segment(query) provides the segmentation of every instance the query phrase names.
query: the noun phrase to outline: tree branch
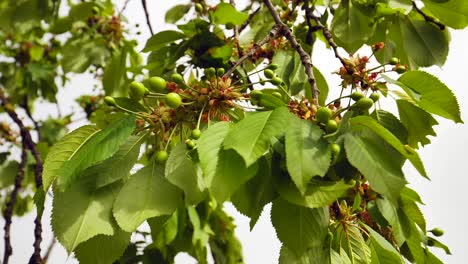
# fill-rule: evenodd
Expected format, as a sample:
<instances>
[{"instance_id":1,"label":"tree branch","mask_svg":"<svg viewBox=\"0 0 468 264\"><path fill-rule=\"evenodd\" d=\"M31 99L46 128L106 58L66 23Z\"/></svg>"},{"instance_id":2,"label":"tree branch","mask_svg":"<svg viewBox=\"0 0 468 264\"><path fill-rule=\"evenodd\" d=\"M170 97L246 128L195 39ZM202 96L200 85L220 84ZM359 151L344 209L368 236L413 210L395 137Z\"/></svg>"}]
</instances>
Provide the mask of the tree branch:
<instances>
[{"instance_id":1,"label":"tree branch","mask_svg":"<svg viewBox=\"0 0 468 264\"><path fill-rule=\"evenodd\" d=\"M326 26L321 23L320 18L314 15L312 9L310 9L309 5L309 1L305 1L305 8L306 16L307 20L313 19L317 25L318 28L322 30L323 34L326 39L328 43L332 48L336 58L338 59L349 74L352 74L353 70L349 68L349 67L343 58L339 55L338 48L337 44L334 41L332 35L330 31Z\"/></svg>"},{"instance_id":2,"label":"tree branch","mask_svg":"<svg viewBox=\"0 0 468 264\"><path fill-rule=\"evenodd\" d=\"M318 99L319 91L316 85L315 77L313 71L313 65L310 57L304 50L298 42L294 36L292 32L288 26L282 22L280 17L278 13L272 4L270 0L263 0L264 4L266 5L270 12L277 26L279 27L280 31L279 33L285 37L289 41L291 45L296 51L300 55L301 61L305 69L305 72L308 77L308 82L310 83L312 90L312 99ZM318 104L318 102L315 103Z\"/></svg>"},{"instance_id":3,"label":"tree branch","mask_svg":"<svg viewBox=\"0 0 468 264\"><path fill-rule=\"evenodd\" d=\"M34 172L35 170L35 180L37 189L42 188L42 175L43 165L42 160L34 142L28 129L24 125L22 121L18 116L3 89L0 88L0 96L1 104L5 111L10 117L17 125L20 129L20 133L22 140L22 142L26 149L30 150L36 162ZM40 264L42 263L41 256L41 250L40 246L42 239L42 233L41 216L38 212L35 222L35 232L34 230L35 240L33 246L34 246L34 250L33 254L30 259L29 263Z\"/></svg>"},{"instance_id":4,"label":"tree branch","mask_svg":"<svg viewBox=\"0 0 468 264\"><path fill-rule=\"evenodd\" d=\"M278 35L279 31L279 27L275 26L264 38L257 43L238 60L223 76L223 78L225 78L231 75L238 66L242 64L245 60L252 56L259 48L267 43Z\"/></svg>"},{"instance_id":5,"label":"tree branch","mask_svg":"<svg viewBox=\"0 0 468 264\"><path fill-rule=\"evenodd\" d=\"M153 35L154 35L153 29L151 25L149 14L147 7L147 3L146 0L141 0L141 1L145 15L147 24L150 32L152 36Z\"/></svg>"},{"instance_id":6,"label":"tree branch","mask_svg":"<svg viewBox=\"0 0 468 264\"><path fill-rule=\"evenodd\" d=\"M255 15L260 11L261 7L259 7L250 14L249 15L248 19L245 21L244 22L239 28L239 33L241 33L250 23Z\"/></svg>"},{"instance_id":7,"label":"tree branch","mask_svg":"<svg viewBox=\"0 0 468 264\"><path fill-rule=\"evenodd\" d=\"M440 30L445 30L445 25L441 23L441 22L437 20L433 17L426 14L418 7L415 1L412 1L412 4L414 8L419 14L423 16L426 21L434 24L439 27Z\"/></svg>"},{"instance_id":8,"label":"tree branch","mask_svg":"<svg viewBox=\"0 0 468 264\"><path fill-rule=\"evenodd\" d=\"M27 160L27 155L25 146L23 145L21 157L21 161L19 165L19 169L17 174L15 178L14 188L11 193L10 198L6 205L6 208L4 212L5 223L4 230L5 231L4 236L5 245L4 246L4 251L3 264L9 264L9 257L13 254L10 239L10 230L12 222L13 211L17 198L18 193L21 187L21 184L24 178L25 171L24 170L26 166Z\"/></svg>"}]
</instances>

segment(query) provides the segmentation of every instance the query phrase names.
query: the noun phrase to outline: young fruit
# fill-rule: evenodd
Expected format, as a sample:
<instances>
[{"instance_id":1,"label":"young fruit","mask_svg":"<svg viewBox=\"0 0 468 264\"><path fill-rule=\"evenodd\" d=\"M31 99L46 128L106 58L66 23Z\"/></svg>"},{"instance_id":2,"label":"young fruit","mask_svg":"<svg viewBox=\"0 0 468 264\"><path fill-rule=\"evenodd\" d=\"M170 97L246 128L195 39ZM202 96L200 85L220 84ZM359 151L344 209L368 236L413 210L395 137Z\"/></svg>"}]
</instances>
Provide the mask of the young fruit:
<instances>
[{"instance_id":1,"label":"young fruit","mask_svg":"<svg viewBox=\"0 0 468 264\"><path fill-rule=\"evenodd\" d=\"M217 76L219 76L219 77L223 75L224 75L225 71L225 69L223 68L218 68L216 71Z\"/></svg>"},{"instance_id":2,"label":"young fruit","mask_svg":"<svg viewBox=\"0 0 468 264\"><path fill-rule=\"evenodd\" d=\"M434 246L435 245L435 241L433 239L429 238L428 237L427 244L429 246Z\"/></svg>"},{"instance_id":3,"label":"young fruit","mask_svg":"<svg viewBox=\"0 0 468 264\"><path fill-rule=\"evenodd\" d=\"M205 75L209 78L213 77L216 73L216 72L215 68L211 67L205 70Z\"/></svg>"},{"instance_id":4,"label":"young fruit","mask_svg":"<svg viewBox=\"0 0 468 264\"><path fill-rule=\"evenodd\" d=\"M109 106L116 106L116 102L114 98L110 96L106 96L105 98L104 96L104 102Z\"/></svg>"},{"instance_id":5,"label":"young fruit","mask_svg":"<svg viewBox=\"0 0 468 264\"><path fill-rule=\"evenodd\" d=\"M360 92L356 91L357 92L353 92L350 97L351 97L352 100L357 101L365 96L364 95L364 94Z\"/></svg>"},{"instance_id":6,"label":"young fruit","mask_svg":"<svg viewBox=\"0 0 468 264\"><path fill-rule=\"evenodd\" d=\"M272 70L276 70L278 67L278 65L274 63L273 63L269 65L268 66L267 68Z\"/></svg>"},{"instance_id":7,"label":"young fruit","mask_svg":"<svg viewBox=\"0 0 468 264\"><path fill-rule=\"evenodd\" d=\"M370 96L369 98L375 102L377 102L379 100L380 96L377 92L373 92Z\"/></svg>"},{"instance_id":8,"label":"young fruit","mask_svg":"<svg viewBox=\"0 0 468 264\"><path fill-rule=\"evenodd\" d=\"M191 131L191 135L190 136L191 138L196 140L200 138L201 134L201 130L199 129L195 129Z\"/></svg>"},{"instance_id":9,"label":"young fruit","mask_svg":"<svg viewBox=\"0 0 468 264\"><path fill-rule=\"evenodd\" d=\"M159 163L163 163L167 160L169 155L168 154L166 151L162 150L155 152L155 161Z\"/></svg>"},{"instance_id":10,"label":"young fruit","mask_svg":"<svg viewBox=\"0 0 468 264\"><path fill-rule=\"evenodd\" d=\"M354 107L358 109L358 110L365 111L369 109L373 106L374 102L372 99L364 97L364 98L359 99L354 105Z\"/></svg>"},{"instance_id":11,"label":"young fruit","mask_svg":"<svg viewBox=\"0 0 468 264\"><path fill-rule=\"evenodd\" d=\"M400 65L396 67L395 70L397 73L401 74L406 72L407 70L407 68L405 66L401 65Z\"/></svg>"},{"instance_id":12,"label":"young fruit","mask_svg":"<svg viewBox=\"0 0 468 264\"><path fill-rule=\"evenodd\" d=\"M316 119L318 122L326 124L329 119L331 118L332 114L332 110L327 107L321 107L317 110L316 115Z\"/></svg>"},{"instance_id":13,"label":"young fruit","mask_svg":"<svg viewBox=\"0 0 468 264\"><path fill-rule=\"evenodd\" d=\"M444 233L445 232L441 229L439 228L435 228L431 230L430 231L434 236L439 237L443 235Z\"/></svg>"},{"instance_id":14,"label":"young fruit","mask_svg":"<svg viewBox=\"0 0 468 264\"><path fill-rule=\"evenodd\" d=\"M390 59L389 64L392 65L397 65L399 63L399 59L395 57L394 57Z\"/></svg>"},{"instance_id":15,"label":"young fruit","mask_svg":"<svg viewBox=\"0 0 468 264\"><path fill-rule=\"evenodd\" d=\"M278 77L275 77L271 79L270 82L274 85L278 86L282 84L281 83L284 81L282 79Z\"/></svg>"},{"instance_id":16,"label":"young fruit","mask_svg":"<svg viewBox=\"0 0 468 264\"><path fill-rule=\"evenodd\" d=\"M181 103L182 105L182 100L179 94L172 92L168 94L167 93L165 100L166 98L166 104L170 107L175 109L179 107L180 107Z\"/></svg>"},{"instance_id":17,"label":"young fruit","mask_svg":"<svg viewBox=\"0 0 468 264\"><path fill-rule=\"evenodd\" d=\"M130 87L129 94L132 99L139 100L146 94L146 88L143 84L139 82L133 81L130 85Z\"/></svg>"},{"instance_id":18,"label":"young fruit","mask_svg":"<svg viewBox=\"0 0 468 264\"><path fill-rule=\"evenodd\" d=\"M191 150L195 148L196 144L195 141L191 140L187 140L185 141L187 149Z\"/></svg>"},{"instance_id":19,"label":"young fruit","mask_svg":"<svg viewBox=\"0 0 468 264\"><path fill-rule=\"evenodd\" d=\"M282 99L282 97L281 93L277 92L274 92L270 94L278 98Z\"/></svg>"},{"instance_id":20,"label":"young fruit","mask_svg":"<svg viewBox=\"0 0 468 264\"><path fill-rule=\"evenodd\" d=\"M197 3L196 5L195 3L195 8L196 12L201 13L203 12L203 5L199 3Z\"/></svg>"},{"instance_id":21,"label":"young fruit","mask_svg":"<svg viewBox=\"0 0 468 264\"><path fill-rule=\"evenodd\" d=\"M327 133L332 133L336 131L337 131L338 127L338 125L336 121L331 119L329 120L328 120L326 124L325 129Z\"/></svg>"},{"instance_id":22,"label":"young fruit","mask_svg":"<svg viewBox=\"0 0 468 264\"><path fill-rule=\"evenodd\" d=\"M149 87L152 90L160 93L166 91L166 80L160 77L150 77L148 81Z\"/></svg>"},{"instance_id":23,"label":"young fruit","mask_svg":"<svg viewBox=\"0 0 468 264\"><path fill-rule=\"evenodd\" d=\"M175 82L175 83L179 83L180 84L184 83L184 80L181 74L177 73L175 73L171 75L171 80Z\"/></svg>"},{"instance_id":24,"label":"young fruit","mask_svg":"<svg viewBox=\"0 0 468 264\"><path fill-rule=\"evenodd\" d=\"M269 69L265 69L264 72L264 76L268 79L272 79L275 75L273 71L274 70Z\"/></svg>"}]
</instances>

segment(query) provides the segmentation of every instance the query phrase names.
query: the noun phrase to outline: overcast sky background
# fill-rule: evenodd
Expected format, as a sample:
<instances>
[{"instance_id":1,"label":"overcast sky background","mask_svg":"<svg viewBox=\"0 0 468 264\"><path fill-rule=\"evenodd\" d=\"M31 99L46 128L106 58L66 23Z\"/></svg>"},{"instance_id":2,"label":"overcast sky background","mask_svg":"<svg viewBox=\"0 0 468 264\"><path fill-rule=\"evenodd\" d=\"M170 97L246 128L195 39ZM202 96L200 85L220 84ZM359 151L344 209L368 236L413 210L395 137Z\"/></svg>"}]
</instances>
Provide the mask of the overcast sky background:
<instances>
[{"instance_id":1,"label":"overcast sky background","mask_svg":"<svg viewBox=\"0 0 468 264\"><path fill-rule=\"evenodd\" d=\"M466 224L468 197L465 193L468 182L467 173L468 161L465 155L468 148L468 127L463 124L456 125L452 122L437 118L440 124L434 128L439 138L432 138L432 144L420 150L420 154L432 181L425 180L410 166L405 166L405 172L411 187L418 191L426 205L422 207L427 223L428 228L441 227L445 230L445 234L440 240L449 246L453 255L448 257L440 249L433 250L445 263L464 264L468 258L466 239L468 228ZM247 218L237 213L233 206L227 203L225 207L230 214L234 216L237 226L236 233L243 245L246 264L272 264L277 263L280 245L270 221L269 212L270 206L266 207L255 228L250 232ZM433 67L425 70L437 76L453 90L459 101L463 120L468 120L468 92L466 88L468 73L468 51L468 30L452 31L452 39L449 56L443 68ZM12 228L13 255L10 263L26 263L32 252L34 213L22 218L14 218ZM73 101L78 95L92 92L94 82L91 76L75 76L58 94L62 109L66 113L79 109ZM332 74L339 66L332 53L320 44L314 51L313 62L326 77L331 89L338 90L339 78ZM147 0L154 32L172 28L164 24L164 14L172 6L189 2L180 0ZM139 23L142 34L133 36L138 39L141 49L149 35L140 0L131 0L124 13L131 24ZM69 258L62 246L56 245L50 258L50 263L78 263L73 257ZM44 231L42 247L44 253L52 238L50 227L50 211L51 205L49 200L48 205L49 210L43 216ZM33 115L38 118L44 118L57 112L51 105L43 104ZM176 263L181 264L197 263L186 256L178 256ZM384 103L385 107L396 110L394 103ZM3 257L3 239L0 239L0 252ZM117 5L121 7L125 1L119 0ZM236 1L241 7L245 0ZM0 218L2 228L5 222ZM132 28L133 34L138 30ZM3 228L0 233L3 238Z\"/></svg>"}]
</instances>

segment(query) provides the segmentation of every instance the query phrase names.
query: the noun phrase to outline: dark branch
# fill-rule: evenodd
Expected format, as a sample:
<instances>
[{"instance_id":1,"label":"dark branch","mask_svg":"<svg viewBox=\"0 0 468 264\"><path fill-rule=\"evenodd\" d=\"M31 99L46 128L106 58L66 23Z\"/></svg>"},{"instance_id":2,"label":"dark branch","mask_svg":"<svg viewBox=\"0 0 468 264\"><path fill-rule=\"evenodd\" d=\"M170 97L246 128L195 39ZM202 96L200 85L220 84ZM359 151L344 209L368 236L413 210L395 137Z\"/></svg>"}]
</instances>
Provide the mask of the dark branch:
<instances>
[{"instance_id":1,"label":"dark branch","mask_svg":"<svg viewBox=\"0 0 468 264\"><path fill-rule=\"evenodd\" d=\"M130 0L125 0L124 4L120 11L118 13L119 18L125 10Z\"/></svg>"},{"instance_id":2,"label":"dark branch","mask_svg":"<svg viewBox=\"0 0 468 264\"><path fill-rule=\"evenodd\" d=\"M25 96L22 103L21 102L21 107L24 109L26 114L33 124L36 131L37 132L38 140L39 142L41 139L41 137L39 129L39 125L38 123L33 117L29 107L28 98L29 97Z\"/></svg>"},{"instance_id":3,"label":"dark branch","mask_svg":"<svg viewBox=\"0 0 468 264\"><path fill-rule=\"evenodd\" d=\"M43 258L43 263L46 264L55 245L56 245L57 241L54 236L53 238L52 236L52 240Z\"/></svg>"},{"instance_id":4,"label":"dark branch","mask_svg":"<svg viewBox=\"0 0 468 264\"><path fill-rule=\"evenodd\" d=\"M434 24L439 27L440 30L445 30L445 25L441 23L441 22L437 20L433 17L426 14L418 7L415 1L412 1L413 8L421 15L423 16L426 21Z\"/></svg>"},{"instance_id":5,"label":"dark branch","mask_svg":"<svg viewBox=\"0 0 468 264\"><path fill-rule=\"evenodd\" d=\"M258 49L267 43L271 40L276 37L279 32L279 27L275 26L264 38L257 43L238 60L223 76L225 78L231 75L238 66L242 64L245 60L252 56Z\"/></svg>"},{"instance_id":6,"label":"dark branch","mask_svg":"<svg viewBox=\"0 0 468 264\"><path fill-rule=\"evenodd\" d=\"M346 69L349 74L352 74L352 69L350 69L348 65L343 58L339 55L338 48L337 44L334 41L332 35L330 31L326 26L321 23L320 18L316 16L313 14L313 10L308 6L309 2L310 1L306 1L305 3L306 7L305 9L306 13L306 18L310 23L310 19L314 20L318 28L322 30L323 34L326 39L328 43L332 48L336 58L339 59L344 68Z\"/></svg>"},{"instance_id":7,"label":"dark branch","mask_svg":"<svg viewBox=\"0 0 468 264\"><path fill-rule=\"evenodd\" d=\"M149 30L151 34L151 35L155 35L154 34L151 24L149 14L147 7L147 3L146 0L142 0L141 2L142 2L143 9L145 14L146 20Z\"/></svg>"},{"instance_id":8,"label":"dark branch","mask_svg":"<svg viewBox=\"0 0 468 264\"><path fill-rule=\"evenodd\" d=\"M20 129L20 133L22 140L23 145L31 152L36 162L34 170L35 174L36 189L42 188L42 177L43 163L39 153L28 129L24 125L22 121L19 117L15 111L13 106L10 102L3 89L0 88L0 96L1 104L5 111L10 117L17 125ZM39 264L42 263L40 252L41 252L40 244L42 240L42 236L41 215L38 214L35 220L35 231L34 252L32 256L29 263Z\"/></svg>"},{"instance_id":9,"label":"dark branch","mask_svg":"<svg viewBox=\"0 0 468 264\"><path fill-rule=\"evenodd\" d=\"M261 7L259 7L251 13L246 21L244 21L244 22L239 28L239 33L241 33L250 23L255 15L260 11Z\"/></svg>"},{"instance_id":10,"label":"dark branch","mask_svg":"<svg viewBox=\"0 0 468 264\"><path fill-rule=\"evenodd\" d=\"M296 51L300 55L301 61L305 69L305 72L308 77L308 82L310 83L312 90L312 99L318 99L319 91L316 85L315 77L313 71L313 65L310 57L304 50L298 42L294 36L292 32L288 26L282 22L280 17L278 13L272 4L270 0L263 0L264 4L266 5L270 12L277 26L279 27L280 31L279 33L285 37L289 41L291 45Z\"/></svg>"},{"instance_id":11,"label":"dark branch","mask_svg":"<svg viewBox=\"0 0 468 264\"><path fill-rule=\"evenodd\" d=\"M4 246L4 251L3 264L9 264L9 258L12 254L12 249L10 241L10 230L12 221L13 211L17 198L18 193L21 187L21 184L24 178L24 170L26 165L27 159L27 155L25 146L23 146L21 157L21 161L19 165L19 169L17 174L15 178L14 188L10 196L10 198L6 205L6 208L4 212L5 223L4 230L5 231L4 236L5 245Z\"/></svg>"}]
</instances>

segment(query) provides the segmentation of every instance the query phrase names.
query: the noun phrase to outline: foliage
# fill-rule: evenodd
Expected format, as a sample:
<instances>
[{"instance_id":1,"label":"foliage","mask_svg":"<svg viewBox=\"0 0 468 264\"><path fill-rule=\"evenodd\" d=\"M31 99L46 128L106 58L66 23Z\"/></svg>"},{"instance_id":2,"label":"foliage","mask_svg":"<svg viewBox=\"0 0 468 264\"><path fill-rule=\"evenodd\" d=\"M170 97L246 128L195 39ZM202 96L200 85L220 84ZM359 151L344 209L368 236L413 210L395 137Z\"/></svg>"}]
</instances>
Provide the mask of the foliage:
<instances>
[{"instance_id":1,"label":"foliage","mask_svg":"<svg viewBox=\"0 0 468 264\"><path fill-rule=\"evenodd\" d=\"M242 248L234 233L233 219L223 211L223 202L229 201L255 225L265 205L272 203L271 220L282 245L279 263L440 263L429 247L440 247L450 254L449 248L433 237L444 233L434 228L431 235L418 205L422 203L417 193L408 187L402 167L408 160L423 177L429 177L416 150L431 143L428 136L434 136L435 115L462 124L457 98L444 83L420 68L445 64L450 44L449 28L460 29L468 26L468 6L464 0L412 0L250 1L243 11L224 1L211 4L198 0L175 6L166 13L165 22L177 25L175 29L158 32L149 38L140 54L128 31L128 23L110 0L81 1L11 0L0 2L0 76L2 111L11 116L20 128L1 122L0 139L8 150L0 154L0 190L6 194L22 188L19 197L2 196L2 203L17 215L22 215L37 205L39 222L47 191L53 195L52 223L54 235L63 246L83 263L172 263L176 253L186 252L205 264L210 251L216 263L243 263ZM56 94L72 75L90 72L100 81L99 94L81 96L77 100L90 123L67 134L70 116L37 121L32 118L35 102L42 99L56 104ZM315 45L320 41L334 51L339 66L334 75L342 81L339 87L330 87L326 79L310 60ZM17 110L24 110L34 125L32 130L37 139L32 146L27 142L28 130L14 118ZM395 100L399 113L391 113L380 107L380 100ZM12 153L19 149L32 152L21 166ZM150 233L139 229L145 221L149 224ZM59 15L60 5L68 5L67 13ZM135 233L142 234L142 241L129 238ZM341 48L350 54L343 58ZM43 178L34 179L41 171Z\"/></svg>"}]
</instances>

